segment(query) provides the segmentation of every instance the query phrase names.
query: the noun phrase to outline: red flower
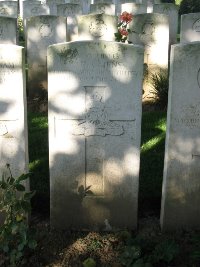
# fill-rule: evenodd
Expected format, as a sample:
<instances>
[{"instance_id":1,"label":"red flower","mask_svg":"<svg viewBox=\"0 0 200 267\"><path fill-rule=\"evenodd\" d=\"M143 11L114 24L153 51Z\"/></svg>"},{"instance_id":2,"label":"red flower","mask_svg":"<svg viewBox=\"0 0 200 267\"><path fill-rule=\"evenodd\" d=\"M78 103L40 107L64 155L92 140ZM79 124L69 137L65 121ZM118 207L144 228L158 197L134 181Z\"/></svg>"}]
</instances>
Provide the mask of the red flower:
<instances>
[{"instance_id":1,"label":"red flower","mask_svg":"<svg viewBox=\"0 0 200 267\"><path fill-rule=\"evenodd\" d=\"M120 28L122 29L119 29L120 34L124 36L128 36L128 31L126 29Z\"/></svg>"},{"instance_id":2,"label":"red flower","mask_svg":"<svg viewBox=\"0 0 200 267\"><path fill-rule=\"evenodd\" d=\"M133 17L133 15L125 11L120 15L120 20L125 22L128 23L132 21Z\"/></svg>"}]
</instances>

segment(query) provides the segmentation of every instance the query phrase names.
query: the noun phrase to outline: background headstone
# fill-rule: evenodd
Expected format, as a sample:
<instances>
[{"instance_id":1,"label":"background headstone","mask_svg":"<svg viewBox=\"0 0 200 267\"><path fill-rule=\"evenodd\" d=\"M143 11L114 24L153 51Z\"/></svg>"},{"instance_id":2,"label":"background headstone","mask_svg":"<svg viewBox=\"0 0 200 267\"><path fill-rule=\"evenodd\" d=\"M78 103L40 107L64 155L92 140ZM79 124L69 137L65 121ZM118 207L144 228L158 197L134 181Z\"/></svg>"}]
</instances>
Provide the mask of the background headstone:
<instances>
[{"instance_id":1,"label":"background headstone","mask_svg":"<svg viewBox=\"0 0 200 267\"><path fill-rule=\"evenodd\" d=\"M102 13L110 15L115 15L115 5L113 4L100 3L98 4L91 4L90 7L90 12L93 13Z\"/></svg>"},{"instance_id":2,"label":"background headstone","mask_svg":"<svg viewBox=\"0 0 200 267\"><path fill-rule=\"evenodd\" d=\"M62 5L57 5L57 12L58 16L62 16L67 17L67 41L74 41L78 39L78 23L77 16L82 14L82 10L81 5L77 4L60 4Z\"/></svg>"},{"instance_id":3,"label":"background headstone","mask_svg":"<svg viewBox=\"0 0 200 267\"><path fill-rule=\"evenodd\" d=\"M180 38L180 42L183 43L189 42L200 41L200 13L192 13L188 14L185 14L181 16L181 25Z\"/></svg>"},{"instance_id":4,"label":"background headstone","mask_svg":"<svg viewBox=\"0 0 200 267\"><path fill-rule=\"evenodd\" d=\"M78 21L78 31L79 37L78 35L79 40L98 40L115 41L115 37L114 33L118 32L117 31L117 18L118 17L109 15L103 14L91 14L87 15L79 16Z\"/></svg>"},{"instance_id":5,"label":"background headstone","mask_svg":"<svg viewBox=\"0 0 200 267\"><path fill-rule=\"evenodd\" d=\"M57 16L50 16L40 16L28 18L26 22L27 24L27 52L28 74L28 97L31 99L38 98L42 99L46 99L47 95L47 66L46 64L47 48L49 45L63 42L66 42L66 18Z\"/></svg>"},{"instance_id":6,"label":"background headstone","mask_svg":"<svg viewBox=\"0 0 200 267\"><path fill-rule=\"evenodd\" d=\"M177 43L177 39L178 25L178 6L172 3L165 3L161 4L154 4L153 7L153 13L159 13L163 14L168 15L169 19L169 42L170 44L174 44Z\"/></svg>"},{"instance_id":7,"label":"background headstone","mask_svg":"<svg viewBox=\"0 0 200 267\"><path fill-rule=\"evenodd\" d=\"M0 44L16 44L17 42L17 20L16 18L6 17L0 17Z\"/></svg>"},{"instance_id":8,"label":"background headstone","mask_svg":"<svg viewBox=\"0 0 200 267\"><path fill-rule=\"evenodd\" d=\"M0 16L6 16L10 17L17 18L18 14L18 2L16 1L0 1Z\"/></svg>"},{"instance_id":9,"label":"background headstone","mask_svg":"<svg viewBox=\"0 0 200 267\"><path fill-rule=\"evenodd\" d=\"M181 44L172 46L168 105L167 133L166 138L164 171L161 216L161 225L163 230L170 230L196 228L200 228L200 176L200 52L200 42L190 44Z\"/></svg>"},{"instance_id":10,"label":"background headstone","mask_svg":"<svg viewBox=\"0 0 200 267\"><path fill-rule=\"evenodd\" d=\"M25 19L29 18L33 16L48 15L50 14L50 11L49 6L45 5L46 4L41 4L41 2L37 1L34 2L32 1L29 3L30 0L26 0L28 1L23 1L23 19Z\"/></svg>"},{"instance_id":11,"label":"background headstone","mask_svg":"<svg viewBox=\"0 0 200 267\"><path fill-rule=\"evenodd\" d=\"M91 0L65 0L65 3L80 4L82 7L83 14L87 14L89 13L90 3L91 5Z\"/></svg>"},{"instance_id":12,"label":"background headstone","mask_svg":"<svg viewBox=\"0 0 200 267\"><path fill-rule=\"evenodd\" d=\"M147 13L147 5L143 4L129 3L124 3L126 4L122 4L121 7L121 13L123 13L125 11L134 15L136 14L140 14Z\"/></svg>"},{"instance_id":13,"label":"background headstone","mask_svg":"<svg viewBox=\"0 0 200 267\"><path fill-rule=\"evenodd\" d=\"M110 230L118 228L136 229L137 223L138 182L140 150L141 108L141 101L143 70L143 47L104 41L82 41L55 45L48 47L49 105L49 129L51 208L51 226L59 228L105 230L108 225Z\"/></svg>"},{"instance_id":14,"label":"background headstone","mask_svg":"<svg viewBox=\"0 0 200 267\"><path fill-rule=\"evenodd\" d=\"M66 3L65 2L65 0L46 0L46 5L49 6L50 11L50 15L57 15L57 5L62 4Z\"/></svg>"},{"instance_id":15,"label":"background headstone","mask_svg":"<svg viewBox=\"0 0 200 267\"><path fill-rule=\"evenodd\" d=\"M93 0L93 4L105 3L112 4L113 4L113 0Z\"/></svg>"},{"instance_id":16,"label":"background headstone","mask_svg":"<svg viewBox=\"0 0 200 267\"><path fill-rule=\"evenodd\" d=\"M5 164L9 164L13 177L17 177L23 173L28 173L28 159L27 126L26 99L25 76L24 48L14 45L4 45L0 44L0 92L1 90L0 99L0 176L2 179L2 174L6 175L9 174ZM0 225L3 221L3 217L0 213ZM26 186L28 190L28 182L25 183Z\"/></svg>"},{"instance_id":17,"label":"background headstone","mask_svg":"<svg viewBox=\"0 0 200 267\"><path fill-rule=\"evenodd\" d=\"M145 73L144 86L144 92L143 99L148 100L147 98L153 96L149 92L153 90L150 84L151 78L152 73L159 73L160 71L167 70L168 66L168 60L169 38L169 24L167 15L151 13L146 14L141 14L135 15L131 23L130 21L129 27L131 31L129 35L129 40L134 44L144 45L145 49L144 56L145 69L146 69Z\"/></svg>"}]
</instances>

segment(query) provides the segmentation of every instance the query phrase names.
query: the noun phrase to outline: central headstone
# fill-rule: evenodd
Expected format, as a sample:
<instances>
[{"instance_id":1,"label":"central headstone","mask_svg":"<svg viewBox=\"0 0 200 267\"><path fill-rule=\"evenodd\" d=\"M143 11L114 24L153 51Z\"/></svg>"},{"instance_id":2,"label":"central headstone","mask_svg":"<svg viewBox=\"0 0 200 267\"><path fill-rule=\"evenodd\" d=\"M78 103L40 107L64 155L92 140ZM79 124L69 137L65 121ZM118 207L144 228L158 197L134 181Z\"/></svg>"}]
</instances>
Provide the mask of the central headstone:
<instances>
[{"instance_id":1,"label":"central headstone","mask_svg":"<svg viewBox=\"0 0 200 267\"><path fill-rule=\"evenodd\" d=\"M49 118L49 133L51 196L51 225L59 228L105 230L113 230L117 228L124 228L135 229L137 224L138 179L139 171L140 146L141 110L142 80L143 76L143 47L102 41L84 41L53 45L48 48Z\"/></svg>"}]
</instances>

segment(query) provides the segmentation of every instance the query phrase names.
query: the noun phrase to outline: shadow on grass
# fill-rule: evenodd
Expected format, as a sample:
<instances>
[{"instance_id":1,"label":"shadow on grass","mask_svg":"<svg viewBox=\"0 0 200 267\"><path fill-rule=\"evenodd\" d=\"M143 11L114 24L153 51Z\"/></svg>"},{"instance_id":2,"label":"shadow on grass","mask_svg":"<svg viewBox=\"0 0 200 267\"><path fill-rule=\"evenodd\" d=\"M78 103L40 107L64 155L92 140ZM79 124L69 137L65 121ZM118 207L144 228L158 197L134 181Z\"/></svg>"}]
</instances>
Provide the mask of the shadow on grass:
<instances>
[{"instance_id":1,"label":"shadow on grass","mask_svg":"<svg viewBox=\"0 0 200 267\"><path fill-rule=\"evenodd\" d=\"M49 191L49 172L48 149L48 120L47 115L36 113L28 113L29 145L29 170L32 174L31 175L30 184L31 190L35 190L36 194L32 200L32 207L33 213L35 212L45 216L49 216L49 200L50 196Z\"/></svg>"},{"instance_id":2,"label":"shadow on grass","mask_svg":"<svg viewBox=\"0 0 200 267\"><path fill-rule=\"evenodd\" d=\"M139 217L145 217L149 215L154 215L159 217L160 213L160 209L162 188L163 169L164 163L165 138L166 126L166 112L144 112L142 118L141 141L140 181L139 194Z\"/></svg>"}]
</instances>

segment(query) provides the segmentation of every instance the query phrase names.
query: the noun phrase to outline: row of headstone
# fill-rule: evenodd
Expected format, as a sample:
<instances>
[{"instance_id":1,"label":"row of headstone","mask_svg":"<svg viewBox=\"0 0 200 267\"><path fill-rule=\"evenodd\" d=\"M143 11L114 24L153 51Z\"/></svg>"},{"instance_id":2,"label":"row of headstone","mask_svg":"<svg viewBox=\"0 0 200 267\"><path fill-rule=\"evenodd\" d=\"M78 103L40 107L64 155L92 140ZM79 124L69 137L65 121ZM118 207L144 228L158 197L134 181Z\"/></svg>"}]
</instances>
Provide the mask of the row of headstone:
<instances>
[{"instance_id":1,"label":"row of headstone","mask_svg":"<svg viewBox=\"0 0 200 267\"><path fill-rule=\"evenodd\" d=\"M51 212L51 225L58 228L98 230L133 229L137 228L138 185L139 175L141 123L141 103L143 72L143 60L144 48L138 45L132 45L103 41L77 41L49 46L48 51L49 97L49 148L50 170ZM200 42L181 44L172 46L170 76L168 114L161 215L161 225L163 230L187 229L200 227L200 183L199 179L200 171L199 163L200 153ZM0 86L1 90L0 103L0 175L6 172L5 165L9 163L13 177L27 172L28 156L24 48L13 45L0 45Z\"/></svg>"}]
</instances>

